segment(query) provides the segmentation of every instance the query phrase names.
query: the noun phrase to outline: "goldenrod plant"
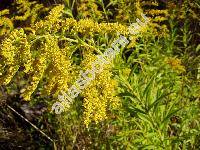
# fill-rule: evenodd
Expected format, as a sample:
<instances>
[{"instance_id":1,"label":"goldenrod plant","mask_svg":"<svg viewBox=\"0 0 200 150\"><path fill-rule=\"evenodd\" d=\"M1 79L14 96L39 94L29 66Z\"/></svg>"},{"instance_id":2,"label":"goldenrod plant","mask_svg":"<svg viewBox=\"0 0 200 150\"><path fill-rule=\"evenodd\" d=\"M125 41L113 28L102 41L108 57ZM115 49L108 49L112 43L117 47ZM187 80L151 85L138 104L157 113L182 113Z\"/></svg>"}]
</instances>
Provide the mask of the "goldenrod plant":
<instances>
[{"instance_id":1,"label":"goldenrod plant","mask_svg":"<svg viewBox=\"0 0 200 150\"><path fill-rule=\"evenodd\" d=\"M125 149L129 150L146 149L167 150L189 149L194 150L199 149L200 137L200 113L199 109L200 91L200 76L199 15L199 8L200 4L198 0L167 1L161 0L61 0L46 1L18 0L12 2L3 0L0 6L0 128L0 149L14 149L18 148L25 149L89 149ZM85 88L81 83L81 90L74 94L73 99L66 99L67 92L80 85L81 78L86 71L94 68L94 62L109 50L109 54L113 53L113 44L121 35L128 40L126 46L119 48L117 55L109 55L111 62L105 63L100 73L90 74L92 79ZM59 115L51 110L54 104L61 107L65 110ZM98 62L95 67L100 67Z\"/></svg>"},{"instance_id":2,"label":"goldenrod plant","mask_svg":"<svg viewBox=\"0 0 200 150\"><path fill-rule=\"evenodd\" d=\"M3 9L5 10L1 10L0 13L0 28L1 26L0 32L0 36L1 36L5 34L10 32L14 27L13 28L13 23L12 19L11 19L5 16L9 14L9 10L7 9Z\"/></svg>"},{"instance_id":3,"label":"goldenrod plant","mask_svg":"<svg viewBox=\"0 0 200 150\"><path fill-rule=\"evenodd\" d=\"M17 13L15 17L14 15L14 20L25 21L29 20L30 25L34 24L37 19L39 14L48 10L48 8L46 8L42 5L44 4L39 4L35 1L32 2L27 0L16 0Z\"/></svg>"}]
</instances>

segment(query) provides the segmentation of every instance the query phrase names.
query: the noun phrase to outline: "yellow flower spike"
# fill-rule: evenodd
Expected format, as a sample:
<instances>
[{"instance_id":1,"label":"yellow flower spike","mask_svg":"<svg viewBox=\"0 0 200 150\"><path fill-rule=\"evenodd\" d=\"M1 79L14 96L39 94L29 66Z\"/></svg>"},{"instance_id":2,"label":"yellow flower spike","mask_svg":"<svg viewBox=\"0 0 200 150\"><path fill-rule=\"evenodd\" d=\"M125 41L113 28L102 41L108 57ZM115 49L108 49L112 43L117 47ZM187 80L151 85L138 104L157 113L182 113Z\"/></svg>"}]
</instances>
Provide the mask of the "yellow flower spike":
<instances>
[{"instance_id":1,"label":"yellow flower spike","mask_svg":"<svg viewBox=\"0 0 200 150\"><path fill-rule=\"evenodd\" d=\"M1 49L0 53L3 58L3 60L4 64L8 65L10 68L8 69L9 75L6 76L10 76L6 79L5 83L8 84L17 71L19 67L21 65L25 67L25 68L24 72L26 73L30 71L32 67L31 68L32 62L32 55L30 51L30 44L28 43L26 35L22 29L18 30L16 29L12 31L8 37L4 39L1 45Z\"/></svg>"},{"instance_id":2,"label":"yellow flower spike","mask_svg":"<svg viewBox=\"0 0 200 150\"><path fill-rule=\"evenodd\" d=\"M25 100L30 100L32 94L35 90L36 89L39 82L43 76L44 72L46 68L46 57L44 55L40 55L39 58L34 61L34 73L32 77L31 84L26 87L26 89L21 95L24 99Z\"/></svg>"},{"instance_id":3,"label":"yellow flower spike","mask_svg":"<svg viewBox=\"0 0 200 150\"><path fill-rule=\"evenodd\" d=\"M65 56L62 52L62 48L61 50L58 45L58 40L55 36L47 35L45 38L46 41L45 42L42 46L44 52L46 56L48 61L49 61L49 65L46 69L45 73L47 77L46 79L47 81L46 85L44 87L44 93L53 94L54 94L55 98L57 94L58 96L59 91L67 89L68 85L67 84L70 80L71 78L69 74L69 71L72 69L70 59L69 61L69 57Z\"/></svg>"},{"instance_id":4,"label":"yellow flower spike","mask_svg":"<svg viewBox=\"0 0 200 150\"><path fill-rule=\"evenodd\" d=\"M61 20L60 17L61 17L63 13L62 14L64 7L64 5L60 5L56 6L52 9L51 10L49 13L49 15L45 17L45 20L42 20L38 22L34 25L33 26L34 30L38 31L37 33L41 34L40 33L40 32L42 33L46 32L53 33L58 31L61 27L61 26L57 24L62 21Z\"/></svg>"},{"instance_id":5,"label":"yellow flower spike","mask_svg":"<svg viewBox=\"0 0 200 150\"><path fill-rule=\"evenodd\" d=\"M79 21L75 21L77 20L71 18L67 18L65 21L61 21L61 26L58 28L62 29L63 32L67 32L69 34L70 31L72 35L73 34L77 34L77 32L89 36L94 35L94 33L98 33L102 35L104 35L106 33L112 33L113 36L113 32L115 33L119 32L120 34L127 35L129 34L128 27L124 25L116 23L99 23L99 24L90 19L80 19ZM36 24L37 26L39 25L37 24Z\"/></svg>"},{"instance_id":6,"label":"yellow flower spike","mask_svg":"<svg viewBox=\"0 0 200 150\"><path fill-rule=\"evenodd\" d=\"M90 1L86 0L82 0L78 3L78 7L77 8L79 13L81 17L85 18L92 17L90 18L95 18L99 19L102 18L102 12L98 10L98 7L94 0L88 0Z\"/></svg>"},{"instance_id":7,"label":"yellow flower spike","mask_svg":"<svg viewBox=\"0 0 200 150\"><path fill-rule=\"evenodd\" d=\"M9 10L7 9L3 9L5 10L0 11L0 16L3 16L9 14Z\"/></svg>"},{"instance_id":8,"label":"yellow flower spike","mask_svg":"<svg viewBox=\"0 0 200 150\"><path fill-rule=\"evenodd\" d=\"M117 82L111 78L112 74L110 71L111 67L109 65L105 65L103 71L100 73L95 74L96 78L90 82L90 83L86 89L84 89L82 94L84 98L84 104L83 104L85 109L84 114L84 124L85 124L87 128L89 124L93 121L96 123L98 123L103 120L107 119L107 112L108 106L111 106L111 108L117 108L119 101L117 101L116 97L116 93L115 89L117 85ZM83 69L91 69L91 63L96 60L94 60L95 56L90 53L85 55L85 59L82 61L81 66L83 66Z\"/></svg>"},{"instance_id":9,"label":"yellow flower spike","mask_svg":"<svg viewBox=\"0 0 200 150\"><path fill-rule=\"evenodd\" d=\"M1 53L0 51L1 55L5 58L4 59L8 65L12 64L14 62L14 58L16 54L15 48L12 43L11 39L8 38L2 42L1 47L2 47L1 49Z\"/></svg>"},{"instance_id":10,"label":"yellow flower spike","mask_svg":"<svg viewBox=\"0 0 200 150\"><path fill-rule=\"evenodd\" d=\"M0 84L4 84L5 85L9 84L11 80L16 73L18 71L19 67L18 65L11 65L7 71L7 73L1 78L0 79Z\"/></svg>"},{"instance_id":11,"label":"yellow flower spike","mask_svg":"<svg viewBox=\"0 0 200 150\"><path fill-rule=\"evenodd\" d=\"M31 2L27 0L16 0L16 4L19 6L17 6L17 10L18 16L15 16L14 18L15 20L26 21L30 19L31 26L32 25L33 25L37 19L39 14L39 13L44 12L48 10L48 8L46 8L42 5L44 4L37 4L35 1Z\"/></svg>"}]
</instances>

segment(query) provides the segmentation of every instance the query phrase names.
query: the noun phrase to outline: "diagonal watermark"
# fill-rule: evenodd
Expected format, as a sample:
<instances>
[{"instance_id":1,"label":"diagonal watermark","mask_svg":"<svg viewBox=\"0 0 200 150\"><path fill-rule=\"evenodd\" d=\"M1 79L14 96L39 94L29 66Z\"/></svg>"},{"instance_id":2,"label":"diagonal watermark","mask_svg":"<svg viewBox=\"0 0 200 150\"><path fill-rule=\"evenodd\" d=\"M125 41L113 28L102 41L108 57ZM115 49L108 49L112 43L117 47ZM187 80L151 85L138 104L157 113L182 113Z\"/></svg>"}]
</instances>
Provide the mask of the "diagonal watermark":
<instances>
[{"instance_id":1,"label":"diagonal watermark","mask_svg":"<svg viewBox=\"0 0 200 150\"><path fill-rule=\"evenodd\" d=\"M62 103L68 104L68 105L73 102L73 99L77 97L81 92L81 90L82 90L88 86L91 81L95 79L95 75L96 73L100 73L104 70L103 69L104 64L109 64L115 57L120 51L120 49L125 48L126 45L130 43L129 42L125 36L119 35L119 38L116 40L111 44L111 48L106 49L106 50L103 54L95 56L98 58L92 63L92 69L90 70L86 70L84 73L81 69L80 74L80 76L75 83L75 84L70 87L67 91L67 93L63 91L61 91L62 94L58 96L59 101L55 102L52 106L52 111L55 111L56 114L61 114L64 110L64 106ZM137 22L136 23L132 23L128 28L129 32L134 35L139 33L139 29L143 26L147 24L149 21L149 19L143 14L141 14L142 18L146 21L144 22L137 18L136 20ZM120 48L119 46L120 44Z\"/></svg>"}]
</instances>

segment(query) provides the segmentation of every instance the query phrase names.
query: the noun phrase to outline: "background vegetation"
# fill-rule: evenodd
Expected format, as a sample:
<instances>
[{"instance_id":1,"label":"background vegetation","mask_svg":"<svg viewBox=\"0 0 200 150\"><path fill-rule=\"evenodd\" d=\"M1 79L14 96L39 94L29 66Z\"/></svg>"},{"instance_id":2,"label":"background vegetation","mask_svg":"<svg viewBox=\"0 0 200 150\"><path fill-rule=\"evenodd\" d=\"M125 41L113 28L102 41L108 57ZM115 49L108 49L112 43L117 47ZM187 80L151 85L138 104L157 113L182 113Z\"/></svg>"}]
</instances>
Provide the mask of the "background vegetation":
<instances>
[{"instance_id":1,"label":"background vegetation","mask_svg":"<svg viewBox=\"0 0 200 150\"><path fill-rule=\"evenodd\" d=\"M161 0L64 0L40 0L36 1L26 0L1 0L0 7L0 136L0 149L72 149L76 150L109 149L125 150L144 149L178 149L189 149L193 150L200 149L200 49L199 40L200 0L171 0L167 1ZM91 67L96 55L103 53L120 34L126 36L130 41L129 45L120 52L110 64L105 66L103 72L97 75L95 79L74 101L72 105L66 106L65 111L60 115L55 115L50 108L57 98L62 89L66 90L78 79L80 70L86 70ZM138 18L142 20L140 13L144 14L150 19L150 23L140 29L140 33L134 36L129 34L128 26Z\"/></svg>"}]
</instances>

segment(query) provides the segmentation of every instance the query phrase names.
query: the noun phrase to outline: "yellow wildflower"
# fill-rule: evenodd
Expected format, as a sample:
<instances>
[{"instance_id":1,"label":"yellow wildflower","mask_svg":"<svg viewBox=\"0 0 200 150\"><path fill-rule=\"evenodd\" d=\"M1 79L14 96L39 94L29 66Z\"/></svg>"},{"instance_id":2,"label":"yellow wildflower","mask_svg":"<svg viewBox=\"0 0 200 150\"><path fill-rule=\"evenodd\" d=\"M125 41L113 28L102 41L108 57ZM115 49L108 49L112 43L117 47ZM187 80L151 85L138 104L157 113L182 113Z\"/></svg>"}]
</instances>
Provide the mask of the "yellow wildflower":
<instances>
[{"instance_id":1,"label":"yellow wildflower","mask_svg":"<svg viewBox=\"0 0 200 150\"><path fill-rule=\"evenodd\" d=\"M182 73L186 71L185 68L185 66L183 66L180 59L176 58L169 58L165 61L168 62L166 63L170 65L172 69L180 73Z\"/></svg>"}]
</instances>

